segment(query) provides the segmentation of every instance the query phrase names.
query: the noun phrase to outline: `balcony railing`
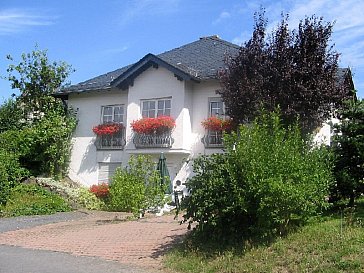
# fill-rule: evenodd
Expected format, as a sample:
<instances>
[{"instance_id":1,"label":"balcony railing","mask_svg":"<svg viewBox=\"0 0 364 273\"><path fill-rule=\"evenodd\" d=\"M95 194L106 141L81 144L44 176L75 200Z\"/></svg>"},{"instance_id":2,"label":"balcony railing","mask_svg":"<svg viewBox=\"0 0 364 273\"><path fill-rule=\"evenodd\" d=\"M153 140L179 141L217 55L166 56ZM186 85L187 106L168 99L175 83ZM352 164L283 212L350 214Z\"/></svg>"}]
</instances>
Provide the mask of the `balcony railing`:
<instances>
[{"instance_id":1,"label":"balcony railing","mask_svg":"<svg viewBox=\"0 0 364 273\"><path fill-rule=\"evenodd\" d=\"M201 140L203 144L204 144L206 148L223 148L223 135L222 131L207 131L207 133Z\"/></svg>"},{"instance_id":2,"label":"balcony railing","mask_svg":"<svg viewBox=\"0 0 364 273\"><path fill-rule=\"evenodd\" d=\"M171 132L166 132L168 133L158 134L155 133L151 134L144 134L134 133L133 143L137 149L140 148L168 148L172 147L174 140L171 136Z\"/></svg>"},{"instance_id":3,"label":"balcony railing","mask_svg":"<svg viewBox=\"0 0 364 273\"><path fill-rule=\"evenodd\" d=\"M116 149L122 150L125 146L126 142L125 137L125 129L121 129L118 133L111 135L98 135L95 142L95 145L98 150L118 150Z\"/></svg>"}]
</instances>

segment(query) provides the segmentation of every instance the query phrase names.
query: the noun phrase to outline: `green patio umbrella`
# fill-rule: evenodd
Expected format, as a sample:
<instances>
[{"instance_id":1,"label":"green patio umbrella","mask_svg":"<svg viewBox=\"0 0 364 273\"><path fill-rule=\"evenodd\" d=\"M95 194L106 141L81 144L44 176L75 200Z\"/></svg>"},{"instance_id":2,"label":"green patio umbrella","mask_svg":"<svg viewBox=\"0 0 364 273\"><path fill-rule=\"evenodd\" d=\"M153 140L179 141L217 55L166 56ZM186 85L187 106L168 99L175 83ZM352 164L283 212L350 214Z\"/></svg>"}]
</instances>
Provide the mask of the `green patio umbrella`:
<instances>
[{"instance_id":1,"label":"green patio umbrella","mask_svg":"<svg viewBox=\"0 0 364 273\"><path fill-rule=\"evenodd\" d=\"M158 170L160 174L161 180L160 179L161 186L168 184L168 186L166 190L166 194L170 194L172 191L172 189L170 181L170 177L166 163L166 158L164 155L164 153L161 153L159 159L157 166L157 170Z\"/></svg>"}]
</instances>

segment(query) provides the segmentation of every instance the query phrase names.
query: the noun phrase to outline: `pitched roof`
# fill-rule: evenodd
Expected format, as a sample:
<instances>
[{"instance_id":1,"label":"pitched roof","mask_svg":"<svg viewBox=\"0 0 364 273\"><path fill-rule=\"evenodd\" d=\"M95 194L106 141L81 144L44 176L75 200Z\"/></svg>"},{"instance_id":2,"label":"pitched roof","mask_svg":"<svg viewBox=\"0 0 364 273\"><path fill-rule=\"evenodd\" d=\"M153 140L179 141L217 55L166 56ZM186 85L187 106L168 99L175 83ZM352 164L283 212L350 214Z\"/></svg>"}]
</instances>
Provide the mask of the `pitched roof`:
<instances>
[{"instance_id":1,"label":"pitched roof","mask_svg":"<svg viewBox=\"0 0 364 273\"><path fill-rule=\"evenodd\" d=\"M62 90L58 94L63 94L76 93L88 91L108 89L114 86L118 86L124 88L137 76L143 71L152 65L162 66L173 72L178 79L191 80L198 81L217 78L217 72L225 66L224 59L228 56L238 54L239 46L221 39L217 36L202 37L196 41L157 55L147 54L140 60L134 64L126 66L111 72L104 74L83 82L73 85Z\"/></svg>"}]
</instances>

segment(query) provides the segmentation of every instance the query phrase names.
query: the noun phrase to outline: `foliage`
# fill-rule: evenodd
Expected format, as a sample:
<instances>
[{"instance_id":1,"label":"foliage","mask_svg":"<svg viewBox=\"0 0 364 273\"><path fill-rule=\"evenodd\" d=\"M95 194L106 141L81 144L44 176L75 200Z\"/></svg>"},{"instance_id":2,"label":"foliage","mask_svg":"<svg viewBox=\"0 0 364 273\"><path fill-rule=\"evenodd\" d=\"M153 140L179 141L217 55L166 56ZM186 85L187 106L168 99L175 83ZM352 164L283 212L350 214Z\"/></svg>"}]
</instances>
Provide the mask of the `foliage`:
<instances>
[{"instance_id":1,"label":"foliage","mask_svg":"<svg viewBox=\"0 0 364 273\"><path fill-rule=\"evenodd\" d=\"M151 134L153 133L160 134L164 133L169 132L176 126L175 120L171 117L167 116L161 116L154 118L150 118L146 117L132 122L131 125L133 131L140 134Z\"/></svg>"},{"instance_id":2,"label":"foliage","mask_svg":"<svg viewBox=\"0 0 364 273\"><path fill-rule=\"evenodd\" d=\"M104 208L105 208L105 203L101 200L94 194L89 191L89 189L82 187L79 188L74 191L74 195L70 196L70 197L80 205L85 208L91 210L100 210Z\"/></svg>"},{"instance_id":3,"label":"foliage","mask_svg":"<svg viewBox=\"0 0 364 273\"><path fill-rule=\"evenodd\" d=\"M109 185L106 183L101 183L103 184L96 185L92 185L89 190L92 193L97 197L101 199L106 198L109 196Z\"/></svg>"},{"instance_id":4,"label":"foliage","mask_svg":"<svg viewBox=\"0 0 364 273\"><path fill-rule=\"evenodd\" d=\"M202 126L207 130L218 131L229 131L229 132L233 129L234 125L232 120L230 119L224 119L214 116L212 116L206 119L201 122Z\"/></svg>"},{"instance_id":5,"label":"foliage","mask_svg":"<svg viewBox=\"0 0 364 273\"><path fill-rule=\"evenodd\" d=\"M165 189L160 184L160 177L150 156L145 156L140 155L136 156L132 156L128 163L129 167L124 169L119 168L116 171L110 186L110 206L111 210L120 211L132 212L137 215L142 210L157 206L162 205Z\"/></svg>"},{"instance_id":6,"label":"foliage","mask_svg":"<svg viewBox=\"0 0 364 273\"><path fill-rule=\"evenodd\" d=\"M209 244L195 245L191 237L187 237L181 244L173 249L165 256L164 263L172 272L183 272L198 273L202 272L219 273L245 272L249 273L262 272L289 272L293 273L304 272L332 272L351 273L362 272L364 268L363 244L364 232L363 225L352 225L346 221L346 215L342 216L336 211L326 216L318 218L298 231L283 238L280 238L268 245L248 242L239 246L226 246L222 250L220 241L215 241L214 245ZM355 209L354 218L364 219L364 200L362 197Z\"/></svg>"},{"instance_id":7,"label":"foliage","mask_svg":"<svg viewBox=\"0 0 364 273\"><path fill-rule=\"evenodd\" d=\"M17 155L11 151L7 151L1 148L0 149L0 205L5 204L8 198L11 189L16 185L18 181L25 177L29 174L28 171L20 166ZM0 143L1 145L1 140Z\"/></svg>"},{"instance_id":8,"label":"foliage","mask_svg":"<svg viewBox=\"0 0 364 273\"><path fill-rule=\"evenodd\" d=\"M32 116L31 120L41 118L41 113L46 113L48 109L53 108L54 101L52 99L51 95L62 86L71 72L73 72L71 66L64 62L53 62L48 59L47 52L46 50L40 50L36 47L31 53L22 54L20 62L17 64L10 64L7 70L8 74L7 78L11 83L12 89L19 89L22 95L16 99L24 111L25 118L28 119L30 114ZM13 62L14 60L12 56L8 55L7 59Z\"/></svg>"},{"instance_id":9,"label":"foliage","mask_svg":"<svg viewBox=\"0 0 364 273\"><path fill-rule=\"evenodd\" d=\"M74 182L69 179L56 180L51 178L43 178L37 177L39 178L35 178L35 182L39 185L50 190L53 193L55 193L61 196L69 203L72 208L80 208L80 207L92 210L100 210L106 207L105 206L104 202L98 198L92 193L90 192L88 188L82 186Z\"/></svg>"},{"instance_id":10,"label":"foliage","mask_svg":"<svg viewBox=\"0 0 364 273\"><path fill-rule=\"evenodd\" d=\"M97 135L112 135L120 131L123 127L123 125L119 123L105 123L96 126L92 128L92 131Z\"/></svg>"},{"instance_id":11,"label":"foliage","mask_svg":"<svg viewBox=\"0 0 364 273\"><path fill-rule=\"evenodd\" d=\"M209 156L203 156L195 160L194 165L195 176L190 179L187 184L191 192L191 196L185 199L182 205L186 210L185 221L197 222L197 231L208 238L247 239L253 236L268 237L286 234L290 229L306 222L309 217L321 212L328 205L325 199L332 181L330 156L327 149L311 147L308 143L301 138L299 127L295 126L284 128L277 113L262 115L250 125L241 126L237 134L226 135L224 140L226 153Z\"/></svg>"},{"instance_id":12,"label":"foliage","mask_svg":"<svg viewBox=\"0 0 364 273\"><path fill-rule=\"evenodd\" d=\"M227 68L220 73L222 88L219 92L228 109L226 113L238 123L249 123L257 116L262 106L268 111L272 111L280 105L284 124L289 125L295 122L298 117L302 129L306 132L311 132L329 118L333 108L339 108L344 98L347 98L350 93L350 75L338 75L338 61L339 55L329 43L333 28L333 24L324 22L322 18L313 17L307 17L300 22L297 30L290 31L288 27L288 15L282 19L275 30L267 38L267 20L263 9L255 17L255 24L252 38L241 46L237 57L231 57L226 60Z\"/></svg>"},{"instance_id":13,"label":"foliage","mask_svg":"<svg viewBox=\"0 0 364 273\"><path fill-rule=\"evenodd\" d=\"M349 205L352 206L354 203L354 198L364 193L364 100L349 100L344 107L339 113L340 121L341 122L335 125L335 133L333 139L333 150L336 155L335 174L337 184L332 193L341 197L350 197Z\"/></svg>"},{"instance_id":14,"label":"foliage","mask_svg":"<svg viewBox=\"0 0 364 273\"><path fill-rule=\"evenodd\" d=\"M1 105L0 106L0 133L10 130L18 130L22 128L23 127L22 118L22 112L19 108L15 100L11 99L10 99L6 101Z\"/></svg>"},{"instance_id":15,"label":"foliage","mask_svg":"<svg viewBox=\"0 0 364 273\"><path fill-rule=\"evenodd\" d=\"M48 191L37 185L20 184L13 188L10 193L8 202L1 208L3 216L8 217L24 215L30 215L51 214L57 212L65 211L69 211L71 209L66 202L59 196Z\"/></svg>"},{"instance_id":16,"label":"foliage","mask_svg":"<svg viewBox=\"0 0 364 273\"><path fill-rule=\"evenodd\" d=\"M70 109L66 109L64 104L58 99L50 96L60 88L71 71L70 66L64 63L50 62L47 56L47 52L36 49L32 53L22 54L22 59L18 65L12 64L7 68L8 74L7 79L11 82L12 88L16 88L20 90L21 95L13 102L4 105L4 116L0 118L4 120L17 118L13 121L17 128L12 128L8 127L0 136L0 140L5 150L14 152L18 155L20 164L30 170L33 175L43 174L61 176L65 173L69 160L71 145L71 135L76 125L76 120L74 114ZM11 118L11 112L7 110L9 107L16 110L16 115ZM9 61L13 61L12 57L8 56ZM21 124L20 128L17 124Z\"/></svg>"}]
</instances>

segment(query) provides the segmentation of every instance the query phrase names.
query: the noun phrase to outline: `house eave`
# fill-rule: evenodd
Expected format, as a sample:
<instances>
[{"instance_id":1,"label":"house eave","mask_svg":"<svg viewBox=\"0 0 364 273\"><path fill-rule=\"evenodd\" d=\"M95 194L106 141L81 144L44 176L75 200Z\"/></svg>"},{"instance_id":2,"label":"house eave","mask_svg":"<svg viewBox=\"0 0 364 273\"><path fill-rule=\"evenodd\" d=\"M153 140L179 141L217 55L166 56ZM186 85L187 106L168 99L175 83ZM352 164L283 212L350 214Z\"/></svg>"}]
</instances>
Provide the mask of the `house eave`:
<instances>
[{"instance_id":1,"label":"house eave","mask_svg":"<svg viewBox=\"0 0 364 273\"><path fill-rule=\"evenodd\" d=\"M189 74L180 69L179 69L172 65L166 62L160 58L152 54L148 54L139 61L133 65L124 73L114 80L112 81L110 85L116 87L120 88L124 90L128 88L128 86L132 86L136 77L137 77L146 70L151 67L158 69L159 66L163 67L172 72L177 79L183 81L181 80L189 81L200 82L200 79Z\"/></svg>"}]
</instances>

